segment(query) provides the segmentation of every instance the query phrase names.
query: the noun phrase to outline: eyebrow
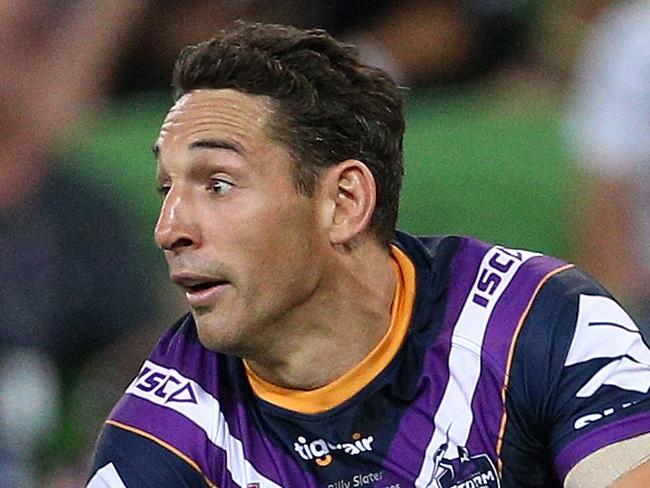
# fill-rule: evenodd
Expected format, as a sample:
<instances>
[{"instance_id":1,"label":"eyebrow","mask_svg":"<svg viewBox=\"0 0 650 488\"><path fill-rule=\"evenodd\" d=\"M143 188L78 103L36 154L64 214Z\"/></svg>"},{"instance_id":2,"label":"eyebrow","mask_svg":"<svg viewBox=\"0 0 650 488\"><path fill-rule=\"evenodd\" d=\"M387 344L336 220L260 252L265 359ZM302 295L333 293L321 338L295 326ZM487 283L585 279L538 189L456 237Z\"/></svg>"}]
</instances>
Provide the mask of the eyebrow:
<instances>
[{"instance_id":1,"label":"eyebrow","mask_svg":"<svg viewBox=\"0 0 650 488\"><path fill-rule=\"evenodd\" d=\"M189 146L190 149L224 149L233 151L239 154L243 154L245 149L237 142L225 139L219 139L211 138L209 139L202 139L192 142ZM158 143L155 143L152 148L152 152L157 160L160 154L160 147Z\"/></svg>"},{"instance_id":2,"label":"eyebrow","mask_svg":"<svg viewBox=\"0 0 650 488\"><path fill-rule=\"evenodd\" d=\"M242 146L238 143L234 141L226 139L219 139L211 138L209 139L202 139L192 142L189 147L191 149L224 149L233 151L240 154L243 154L244 150Z\"/></svg>"}]
</instances>

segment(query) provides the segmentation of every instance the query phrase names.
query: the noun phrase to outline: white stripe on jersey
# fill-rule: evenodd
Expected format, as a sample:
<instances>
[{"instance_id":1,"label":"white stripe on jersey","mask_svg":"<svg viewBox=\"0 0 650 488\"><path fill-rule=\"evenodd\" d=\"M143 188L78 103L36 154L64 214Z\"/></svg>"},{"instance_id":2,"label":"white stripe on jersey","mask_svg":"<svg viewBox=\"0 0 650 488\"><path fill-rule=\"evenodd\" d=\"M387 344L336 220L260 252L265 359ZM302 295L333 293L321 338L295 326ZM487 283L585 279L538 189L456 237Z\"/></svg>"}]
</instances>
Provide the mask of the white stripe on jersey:
<instances>
[{"instance_id":1,"label":"white stripe on jersey","mask_svg":"<svg viewBox=\"0 0 650 488\"><path fill-rule=\"evenodd\" d=\"M157 389L147 392L137 387L138 382L142 380L141 376L137 377L127 388L126 393L139 397L157 405L174 410L188 419L205 432L211 442L226 451L226 466L236 484L242 486L258 483L260 488L282 488L277 484L259 473L245 456L242 442L230 433L230 429L220 408L219 400L204 390L197 382L184 376L176 370L160 366L148 360L144 364L142 370L150 368L146 375L147 378L153 373L159 374L161 378L173 378L173 383L177 385L190 385L197 403L187 401L175 402L170 402L168 396L159 396L154 393Z\"/></svg>"},{"instance_id":2,"label":"white stripe on jersey","mask_svg":"<svg viewBox=\"0 0 650 488\"><path fill-rule=\"evenodd\" d=\"M439 447L447 441L449 447L446 451L453 459L458 447L465 447L473 421L473 414L471 404L478 382L481 370L481 349L488 322L496 304L521 265L529 259L540 254L524 251L514 251L499 247L492 247L483 258L473 285L464 304L452 335L452 345L448 361L450 376L440 404L434 418L434 433L427 447L422 466L415 484L416 488L427 488L436 486L435 477L440 459L435 459L435 455ZM475 301L476 294L484 299ZM495 273L498 279L489 280ZM512 263L505 269L505 263Z\"/></svg>"},{"instance_id":3,"label":"white stripe on jersey","mask_svg":"<svg viewBox=\"0 0 650 488\"><path fill-rule=\"evenodd\" d=\"M575 333L565 363L565 367L599 358L616 358L601 368L580 390L576 396L583 398L590 397L603 385L611 385L627 390L648 393L650 389L650 351L643 341L637 326L621 306L609 297L603 296L581 294L579 301L579 309Z\"/></svg>"},{"instance_id":4,"label":"white stripe on jersey","mask_svg":"<svg viewBox=\"0 0 650 488\"><path fill-rule=\"evenodd\" d=\"M97 470L86 486L86 488L127 488L112 462Z\"/></svg>"}]
</instances>

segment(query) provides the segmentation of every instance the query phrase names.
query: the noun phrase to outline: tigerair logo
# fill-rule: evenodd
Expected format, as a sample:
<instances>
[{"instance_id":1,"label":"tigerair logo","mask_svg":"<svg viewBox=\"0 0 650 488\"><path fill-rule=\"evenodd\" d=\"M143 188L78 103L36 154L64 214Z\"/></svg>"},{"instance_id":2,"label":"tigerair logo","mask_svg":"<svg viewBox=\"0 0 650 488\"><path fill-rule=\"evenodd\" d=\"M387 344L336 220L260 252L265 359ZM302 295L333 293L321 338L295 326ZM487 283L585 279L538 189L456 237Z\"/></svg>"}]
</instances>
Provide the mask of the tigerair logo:
<instances>
[{"instance_id":1,"label":"tigerair logo","mask_svg":"<svg viewBox=\"0 0 650 488\"><path fill-rule=\"evenodd\" d=\"M335 453L342 452L353 457L363 452L373 451L372 444L375 441L373 436L362 437L361 433L354 433L350 442L334 443L329 442L323 439L318 439L308 442L305 437L299 436L297 440L294 444L294 450L299 454L301 458L308 461L312 460L319 466L324 467L331 464Z\"/></svg>"}]
</instances>

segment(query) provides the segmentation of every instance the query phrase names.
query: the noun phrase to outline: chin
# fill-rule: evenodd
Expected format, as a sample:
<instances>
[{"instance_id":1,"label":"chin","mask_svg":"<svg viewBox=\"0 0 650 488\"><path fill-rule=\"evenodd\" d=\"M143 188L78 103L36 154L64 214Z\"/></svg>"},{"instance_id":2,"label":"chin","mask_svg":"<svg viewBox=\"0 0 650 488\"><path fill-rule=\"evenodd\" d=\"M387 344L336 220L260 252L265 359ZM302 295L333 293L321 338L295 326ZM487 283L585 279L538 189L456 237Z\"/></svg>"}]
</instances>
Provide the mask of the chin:
<instances>
[{"instance_id":1,"label":"chin","mask_svg":"<svg viewBox=\"0 0 650 488\"><path fill-rule=\"evenodd\" d=\"M197 328L198 337L203 346L212 351L242 357L246 355L246 343L239 327L233 324L228 324L223 321L210 320L208 316L200 316L194 315Z\"/></svg>"}]
</instances>

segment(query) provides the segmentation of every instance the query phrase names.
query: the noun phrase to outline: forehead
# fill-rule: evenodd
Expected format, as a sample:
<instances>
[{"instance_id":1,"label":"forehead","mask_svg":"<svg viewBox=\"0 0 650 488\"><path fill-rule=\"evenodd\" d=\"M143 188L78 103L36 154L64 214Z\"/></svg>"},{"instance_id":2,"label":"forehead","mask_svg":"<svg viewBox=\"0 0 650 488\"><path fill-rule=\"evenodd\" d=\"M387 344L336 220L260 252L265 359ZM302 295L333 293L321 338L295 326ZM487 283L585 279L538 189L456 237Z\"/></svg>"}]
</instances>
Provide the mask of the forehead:
<instances>
[{"instance_id":1,"label":"forehead","mask_svg":"<svg viewBox=\"0 0 650 488\"><path fill-rule=\"evenodd\" d=\"M186 145L206 137L216 137L231 139L233 143L243 145L248 141L258 140L262 136L267 136L267 122L274 112L271 101L268 97L250 95L230 89L202 89L192 91L182 96L168 112L161 127L156 146L157 151L166 146L179 144Z\"/></svg>"}]
</instances>

